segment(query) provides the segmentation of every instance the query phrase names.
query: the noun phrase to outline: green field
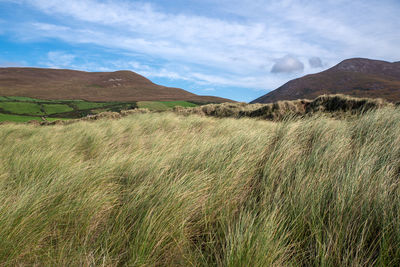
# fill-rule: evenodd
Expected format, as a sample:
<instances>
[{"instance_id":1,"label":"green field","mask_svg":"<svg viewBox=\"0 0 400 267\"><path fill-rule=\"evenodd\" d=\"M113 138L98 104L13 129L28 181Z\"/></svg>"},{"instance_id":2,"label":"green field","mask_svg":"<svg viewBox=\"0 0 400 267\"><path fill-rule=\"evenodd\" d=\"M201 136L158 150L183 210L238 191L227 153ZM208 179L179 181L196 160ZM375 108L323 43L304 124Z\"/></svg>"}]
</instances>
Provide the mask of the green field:
<instances>
[{"instance_id":1,"label":"green field","mask_svg":"<svg viewBox=\"0 0 400 267\"><path fill-rule=\"evenodd\" d=\"M40 117L28 116L16 115L8 114L4 114L0 113L0 122L6 121L17 122L27 122L32 120L36 120L41 121L41 119Z\"/></svg>"},{"instance_id":2,"label":"green field","mask_svg":"<svg viewBox=\"0 0 400 267\"><path fill-rule=\"evenodd\" d=\"M26 122L34 120L40 121L44 121L40 118L42 117L29 116L17 115L8 114L4 114L0 113L0 122L8 121L11 122ZM60 120L70 120L67 118L53 118L47 117L46 120L50 122Z\"/></svg>"},{"instance_id":3,"label":"green field","mask_svg":"<svg viewBox=\"0 0 400 267\"><path fill-rule=\"evenodd\" d=\"M27 97L0 97L0 122L5 121L24 122L33 119L40 121L42 116L47 117L46 121L52 121L60 119L77 118L83 117L92 114L98 113L97 109L104 107L102 111L118 111L128 108L135 107L136 103L103 102L105 103L90 102L81 100L44 100ZM23 114L25 116L19 116Z\"/></svg>"},{"instance_id":4,"label":"green field","mask_svg":"<svg viewBox=\"0 0 400 267\"><path fill-rule=\"evenodd\" d=\"M400 110L392 105L341 118L319 113L304 117L293 117L275 121L246 118L217 118L193 115L181 116L171 112L135 114L115 120L80 121L72 124L41 127L21 124L5 124L0 126L0 266L9 266L400 266L400 185L399 181L400 159Z\"/></svg>"},{"instance_id":5,"label":"green field","mask_svg":"<svg viewBox=\"0 0 400 267\"><path fill-rule=\"evenodd\" d=\"M107 102L103 103L91 102L81 101L77 101L72 103L77 106L79 110L93 109L102 107L108 105L112 104Z\"/></svg>"},{"instance_id":6,"label":"green field","mask_svg":"<svg viewBox=\"0 0 400 267\"><path fill-rule=\"evenodd\" d=\"M75 110L74 109L67 105L63 104L43 104L43 106L45 113L49 115L51 114L62 113L67 112Z\"/></svg>"},{"instance_id":7,"label":"green field","mask_svg":"<svg viewBox=\"0 0 400 267\"><path fill-rule=\"evenodd\" d=\"M198 105L184 101L146 101L136 102L92 102L81 100L44 100L27 97L4 97L0 96L0 109L2 109L4 114L0 117L0 121L14 121L18 122L25 121L17 116L21 114L34 117L39 121L41 116L48 116L56 118L80 118L92 114L96 114L107 111L118 112L122 110L131 109L138 107L142 108L146 108L152 111L165 111L171 109L176 106L189 107L195 107ZM14 115L16 116L5 116L7 115Z\"/></svg>"},{"instance_id":8,"label":"green field","mask_svg":"<svg viewBox=\"0 0 400 267\"><path fill-rule=\"evenodd\" d=\"M10 112L16 114L20 114L39 115L45 115L45 114L41 109L40 105L35 103L23 102L0 102L0 108L7 112Z\"/></svg>"},{"instance_id":9,"label":"green field","mask_svg":"<svg viewBox=\"0 0 400 267\"><path fill-rule=\"evenodd\" d=\"M196 107L197 105L193 103L185 101L141 101L137 103L139 108L147 108L151 110L158 111L164 111L170 109L177 106L186 107Z\"/></svg>"}]
</instances>

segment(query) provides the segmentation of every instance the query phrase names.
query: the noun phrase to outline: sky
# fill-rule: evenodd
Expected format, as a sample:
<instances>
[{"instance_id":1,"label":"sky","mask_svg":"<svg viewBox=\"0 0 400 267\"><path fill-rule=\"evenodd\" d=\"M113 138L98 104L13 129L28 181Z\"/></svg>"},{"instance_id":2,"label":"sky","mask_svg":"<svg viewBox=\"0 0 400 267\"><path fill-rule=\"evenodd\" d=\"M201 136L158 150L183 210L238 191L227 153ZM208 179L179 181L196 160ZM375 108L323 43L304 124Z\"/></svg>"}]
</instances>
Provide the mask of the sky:
<instances>
[{"instance_id":1,"label":"sky","mask_svg":"<svg viewBox=\"0 0 400 267\"><path fill-rule=\"evenodd\" d=\"M275 1L265 0L163 0L140 1L114 0L0 0L0 67L28 67L61 68L89 71L105 71L130 70L138 73L161 85L179 87L199 95L213 95L241 101L250 101L275 89L292 79L322 71L348 58L360 57L400 62L400 0L326 0L322 1L288 0Z\"/></svg>"}]
</instances>

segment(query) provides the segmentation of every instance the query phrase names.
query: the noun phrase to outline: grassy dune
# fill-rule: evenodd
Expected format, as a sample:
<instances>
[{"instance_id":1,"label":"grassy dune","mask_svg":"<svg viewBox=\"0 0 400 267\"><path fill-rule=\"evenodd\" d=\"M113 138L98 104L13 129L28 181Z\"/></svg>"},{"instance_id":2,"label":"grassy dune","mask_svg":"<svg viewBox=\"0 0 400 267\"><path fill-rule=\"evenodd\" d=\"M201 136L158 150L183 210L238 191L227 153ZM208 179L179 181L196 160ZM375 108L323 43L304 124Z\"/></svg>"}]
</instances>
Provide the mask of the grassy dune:
<instances>
[{"instance_id":1,"label":"grassy dune","mask_svg":"<svg viewBox=\"0 0 400 267\"><path fill-rule=\"evenodd\" d=\"M289 118L311 116L317 113L324 113L336 117L348 117L355 114L360 114L366 111L379 108L392 106L394 105L382 99L360 98L351 97L346 95L337 94L335 95L322 95L312 100L304 99L285 101L279 101L274 103L266 104L229 103L215 104L211 104L190 108L175 107L174 111L179 114L185 115L194 114L224 118L228 117L239 118L247 117L271 120L280 120Z\"/></svg>"},{"instance_id":2,"label":"grassy dune","mask_svg":"<svg viewBox=\"0 0 400 267\"><path fill-rule=\"evenodd\" d=\"M216 118L196 116L179 116L173 113L135 114L117 120L81 121L72 124L41 127L32 125L10 124L0 125L0 246L0 265L31 265L66 266L89 265L112 266L277 266L322 265L329 266L400 265L400 191L399 184L400 162L400 110L393 107L386 107L344 120L339 120L318 115L303 119L275 122L250 119Z\"/></svg>"}]
</instances>

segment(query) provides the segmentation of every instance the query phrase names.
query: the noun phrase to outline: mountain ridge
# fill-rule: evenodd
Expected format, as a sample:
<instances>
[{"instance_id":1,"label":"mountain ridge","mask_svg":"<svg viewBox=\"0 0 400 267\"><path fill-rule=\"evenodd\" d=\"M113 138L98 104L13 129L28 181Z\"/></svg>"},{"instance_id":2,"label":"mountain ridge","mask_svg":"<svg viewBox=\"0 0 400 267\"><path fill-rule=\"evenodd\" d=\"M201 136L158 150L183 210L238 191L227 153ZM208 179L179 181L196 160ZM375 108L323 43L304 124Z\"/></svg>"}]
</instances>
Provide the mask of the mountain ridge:
<instances>
[{"instance_id":1,"label":"mountain ridge","mask_svg":"<svg viewBox=\"0 0 400 267\"><path fill-rule=\"evenodd\" d=\"M280 87L250 102L251 103L269 103L284 100L294 100L303 98L312 99L324 94L344 94L356 97L382 98L392 102L396 102L400 101L400 62L391 62L361 58L350 58L342 61L338 64L326 70L319 73L306 75L302 77L289 81Z\"/></svg>"},{"instance_id":2,"label":"mountain ridge","mask_svg":"<svg viewBox=\"0 0 400 267\"><path fill-rule=\"evenodd\" d=\"M167 101L180 100L202 102L235 102L233 100L212 96L203 96L194 94L180 88L168 87L156 84L145 77L134 72L126 70L122 70L113 72L90 72L66 69L31 68L10 67L6 68L0 68L0 95L5 96L21 96L52 100L61 99L80 99L90 101Z\"/></svg>"}]
</instances>

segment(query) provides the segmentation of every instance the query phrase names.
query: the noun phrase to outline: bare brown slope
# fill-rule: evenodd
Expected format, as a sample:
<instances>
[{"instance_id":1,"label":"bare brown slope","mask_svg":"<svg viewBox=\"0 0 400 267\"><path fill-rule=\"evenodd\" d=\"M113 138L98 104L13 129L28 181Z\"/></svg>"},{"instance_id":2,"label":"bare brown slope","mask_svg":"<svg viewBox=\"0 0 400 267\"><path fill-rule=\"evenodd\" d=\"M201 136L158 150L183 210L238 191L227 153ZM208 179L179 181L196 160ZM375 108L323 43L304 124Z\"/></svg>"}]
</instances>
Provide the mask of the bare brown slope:
<instances>
[{"instance_id":1,"label":"bare brown slope","mask_svg":"<svg viewBox=\"0 0 400 267\"><path fill-rule=\"evenodd\" d=\"M71 70L28 68L0 68L0 96L22 96L43 99L81 99L91 101L158 101L181 100L203 102L234 102L231 100L210 96L200 96L181 89L161 86L153 83L145 77L130 71L104 72L87 72Z\"/></svg>"},{"instance_id":2,"label":"bare brown slope","mask_svg":"<svg viewBox=\"0 0 400 267\"><path fill-rule=\"evenodd\" d=\"M277 89L251 102L252 103L269 103L284 100L307 99L313 99L324 94L343 94L357 97L382 98L392 102L396 102L400 101L400 62L393 63L382 61L358 58L346 60L331 68L320 73L305 76L301 78L290 81Z\"/></svg>"}]
</instances>

